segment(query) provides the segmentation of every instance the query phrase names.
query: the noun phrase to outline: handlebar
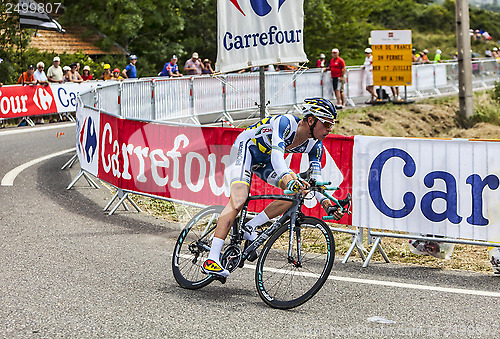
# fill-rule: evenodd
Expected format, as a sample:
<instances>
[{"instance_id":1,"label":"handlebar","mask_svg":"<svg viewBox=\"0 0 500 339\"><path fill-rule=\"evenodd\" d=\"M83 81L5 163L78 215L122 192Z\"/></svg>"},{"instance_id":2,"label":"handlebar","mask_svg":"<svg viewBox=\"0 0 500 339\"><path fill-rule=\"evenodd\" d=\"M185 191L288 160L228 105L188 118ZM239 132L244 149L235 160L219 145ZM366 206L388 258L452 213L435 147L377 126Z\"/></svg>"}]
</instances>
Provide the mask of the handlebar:
<instances>
[{"instance_id":1,"label":"handlebar","mask_svg":"<svg viewBox=\"0 0 500 339\"><path fill-rule=\"evenodd\" d=\"M339 187L327 186L332 183L328 181L317 181L313 178L311 178L312 168L310 168L305 172L298 174L299 182L302 178L302 180L307 182L311 185L306 190L319 192L331 201L337 209L340 208L342 212L346 212L350 214L350 210L351 202L352 198L350 193L348 193L345 199L339 200L335 198L329 193L327 191L339 190ZM289 195L297 193L291 190L285 189L283 194ZM323 220L335 220L335 218L331 215L322 217Z\"/></svg>"}]
</instances>

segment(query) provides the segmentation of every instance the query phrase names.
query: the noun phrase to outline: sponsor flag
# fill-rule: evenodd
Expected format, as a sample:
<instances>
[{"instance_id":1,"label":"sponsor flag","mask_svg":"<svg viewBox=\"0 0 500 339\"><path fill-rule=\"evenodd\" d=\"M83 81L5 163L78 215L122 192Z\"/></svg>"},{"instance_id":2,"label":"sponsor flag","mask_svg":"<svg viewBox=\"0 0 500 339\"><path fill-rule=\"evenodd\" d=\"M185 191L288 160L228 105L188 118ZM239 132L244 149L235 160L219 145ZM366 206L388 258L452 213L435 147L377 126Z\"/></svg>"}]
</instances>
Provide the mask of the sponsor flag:
<instances>
[{"instance_id":1,"label":"sponsor flag","mask_svg":"<svg viewBox=\"0 0 500 339\"><path fill-rule=\"evenodd\" d=\"M32 0L19 0L19 5L20 27L23 28L33 28L41 30L48 30L57 31L64 34L66 32L59 23L55 20L45 11L43 6L38 6L38 3Z\"/></svg>"},{"instance_id":2,"label":"sponsor flag","mask_svg":"<svg viewBox=\"0 0 500 339\"><path fill-rule=\"evenodd\" d=\"M308 61L303 46L303 0L218 0L218 51L216 67L216 71L224 73L246 68L276 64L288 64Z\"/></svg>"}]
</instances>

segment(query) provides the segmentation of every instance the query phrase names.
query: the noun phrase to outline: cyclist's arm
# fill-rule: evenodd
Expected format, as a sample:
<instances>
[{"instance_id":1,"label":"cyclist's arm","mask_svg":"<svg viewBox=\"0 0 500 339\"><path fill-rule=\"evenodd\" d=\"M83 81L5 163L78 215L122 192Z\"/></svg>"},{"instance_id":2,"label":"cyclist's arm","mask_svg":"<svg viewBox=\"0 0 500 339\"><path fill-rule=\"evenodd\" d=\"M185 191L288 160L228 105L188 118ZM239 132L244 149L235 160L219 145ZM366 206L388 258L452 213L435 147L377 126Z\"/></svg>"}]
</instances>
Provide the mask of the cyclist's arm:
<instances>
[{"instance_id":1,"label":"cyclist's arm","mask_svg":"<svg viewBox=\"0 0 500 339\"><path fill-rule=\"evenodd\" d=\"M297 178L295 174L286 164L284 157L285 155L285 143L284 141L286 133L291 129L290 120L285 116L280 116L273 120L272 125L273 130L272 135L271 163L273 167L279 178L280 186L285 187L289 181Z\"/></svg>"}]
</instances>

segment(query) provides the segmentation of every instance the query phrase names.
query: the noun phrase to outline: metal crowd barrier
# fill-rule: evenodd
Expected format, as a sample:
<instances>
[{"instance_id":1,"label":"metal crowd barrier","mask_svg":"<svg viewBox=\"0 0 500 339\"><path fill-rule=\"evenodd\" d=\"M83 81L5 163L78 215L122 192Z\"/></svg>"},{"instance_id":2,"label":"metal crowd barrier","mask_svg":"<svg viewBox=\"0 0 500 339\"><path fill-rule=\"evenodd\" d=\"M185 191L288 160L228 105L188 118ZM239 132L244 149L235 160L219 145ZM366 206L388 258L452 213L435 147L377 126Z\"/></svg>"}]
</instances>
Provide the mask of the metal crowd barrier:
<instances>
[{"instance_id":1,"label":"metal crowd barrier","mask_svg":"<svg viewBox=\"0 0 500 339\"><path fill-rule=\"evenodd\" d=\"M85 103L93 103L94 107L111 112L118 112L122 117L158 121L176 121L203 124L223 120L231 122L234 115L258 109L259 95L259 73L244 73L215 76L199 76L179 78L152 78L121 82L103 86L82 95ZM319 96L334 99L329 71L318 69L311 69L302 73L286 72L266 72L266 97L270 108L299 105L307 97ZM414 65L412 86L406 86L407 98L423 97L458 92L457 62L435 63L437 64ZM361 67L347 67L345 92L348 105L354 106L369 100L369 95L365 88L364 71ZM499 63L495 59L473 61L473 88L490 88L499 78ZM400 86L400 96L404 97L404 89ZM87 96L96 96L93 100ZM390 93L388 86L385 90Z\"/></svg>"}]
</instances>

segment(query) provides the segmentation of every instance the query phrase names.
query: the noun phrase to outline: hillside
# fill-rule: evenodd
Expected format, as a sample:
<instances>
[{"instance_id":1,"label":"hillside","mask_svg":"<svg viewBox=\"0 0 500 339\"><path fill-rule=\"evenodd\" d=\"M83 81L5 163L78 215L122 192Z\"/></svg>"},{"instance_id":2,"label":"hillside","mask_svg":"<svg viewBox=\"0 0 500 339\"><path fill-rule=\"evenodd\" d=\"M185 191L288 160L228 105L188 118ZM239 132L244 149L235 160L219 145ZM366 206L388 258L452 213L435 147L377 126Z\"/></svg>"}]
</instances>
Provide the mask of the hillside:
<instances>
[{"instance_id":1,"label":"hillside","mask_svg":"<svg viewBox=\"0 0 500 339\"><path fill-rule=\"evenodd\" d=\"M457 96L435 99L427 99L404 105L395 105L391 103L384 105L366 107L358 109L349 109L339 112L339 123L335 127L334 133L345 135L366 135L400 137L420 137L453 138L500 139L500 126L475 119L476 122L465 123L456 117L459 109ZM496 111L500 111L500 105L491 100L489 92L475 93L475 111L482 111L485 107Z\"/></svg>"}]
</instances>

